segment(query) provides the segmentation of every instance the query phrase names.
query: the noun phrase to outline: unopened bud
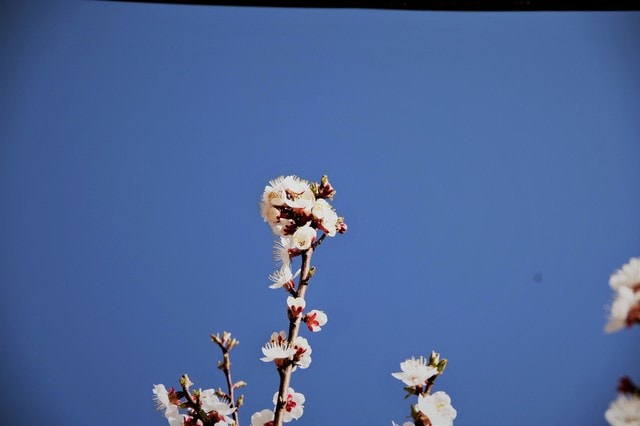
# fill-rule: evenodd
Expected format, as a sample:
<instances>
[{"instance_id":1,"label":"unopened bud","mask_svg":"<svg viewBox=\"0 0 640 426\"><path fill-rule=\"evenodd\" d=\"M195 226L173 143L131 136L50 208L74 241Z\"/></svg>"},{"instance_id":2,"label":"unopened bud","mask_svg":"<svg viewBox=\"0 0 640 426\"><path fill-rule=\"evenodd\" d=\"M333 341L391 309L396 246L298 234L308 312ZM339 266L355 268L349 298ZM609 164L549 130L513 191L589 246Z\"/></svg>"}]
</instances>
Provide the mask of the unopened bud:
<instances>
[{"instance_id":1,"label":"unopened bud","mask_svg":"<svg viewBox=\"0 0 640 426\"><path fill-rule=\"evenodd\" d=\"M180 379L180 385L184 388L188 388L192 386L193 384L190 380L187 374L183 374Z\"/></svg>"},{"instance_id":2,"label":"unopened bud","mask_svg":"<svg viewBox=\"0 0 640 426\"><path fill-rule=\"evenodd\" d=\"M317 197L320 198L325 198L332 199L336 192L329 181L328 177L324 174L321 179L320 185L316 192L318 192Z\"/></svg>"},{"instance_id":3,"label":"unopened bud","mask_svg":"<svg viewBox=\"0 0 640 426\"><path fill-rule=\"evenodd\" d=\"M440 361L440 354L434 351L432 351L430 356L429 365L434 367L437 366Z\"/></svg>"},{"instance_id":4,"label":"unopened bud","mask_svg":"<svg viewBox=\"0 0 640 426\"><path fill-rule=\"evenodd\" d=\"M228 344L227 349L230 350L234 347L238 345L239 343L238 339L232 338Z\"/></svg>"},{"instance_id":5,"label":"unopened bud","mask_svg":"<svg viewBox=\"0 0 640 426\"><path fill-rule=\"evenodd\" d=\"M440 374L443 372L446 367L448 362L447 359L442 359L437 365L437 369Z\"/></svg>"},{"instance_id":6,"label":"unopened bud","mask_svg":"<svg viewBox=\"0 0 640 426\"><path fill-rule=\"evenodd\" d=\"M341 234L342 234L346 233L348 228L347 225L342 217L339 217L338 219L337 232Z\"/></svg>"},{"instance_id":7,"label":"unopened bud","mask_svg":"<svg viewBox=\"0 0 640 426\"><path fill-rule=\"evenodd\" d=\"M219 345L222 345L222 340L220 338L219 333L215 334L211 334L210 336L212 341Z\"/></svg>"}]
</instances>

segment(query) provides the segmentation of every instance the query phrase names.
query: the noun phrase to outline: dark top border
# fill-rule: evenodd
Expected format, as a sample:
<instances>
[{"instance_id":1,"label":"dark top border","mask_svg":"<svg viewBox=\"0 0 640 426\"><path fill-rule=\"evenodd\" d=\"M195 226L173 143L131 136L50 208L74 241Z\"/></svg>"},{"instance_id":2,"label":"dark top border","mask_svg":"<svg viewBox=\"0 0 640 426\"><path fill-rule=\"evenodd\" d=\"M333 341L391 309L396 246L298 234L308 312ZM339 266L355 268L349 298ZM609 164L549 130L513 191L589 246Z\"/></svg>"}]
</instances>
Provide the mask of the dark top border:
<instances>
[{"instance_id":1,"label":"dark top border","mask_svg":"<svg viewBox=\"0 0 640 426\"><path fill-rule=\"evenodd\" d=\"M545 0L439 0L374 1L356 0L347 1L327 0L322 1L262 0L232 1L199 0L101 0L106 1L165 4L252 7L307 8L337 8L407 10L456 11L625 11L640 10L640 0L583 0L579 1Z\"/></svg>"}]
</instances>

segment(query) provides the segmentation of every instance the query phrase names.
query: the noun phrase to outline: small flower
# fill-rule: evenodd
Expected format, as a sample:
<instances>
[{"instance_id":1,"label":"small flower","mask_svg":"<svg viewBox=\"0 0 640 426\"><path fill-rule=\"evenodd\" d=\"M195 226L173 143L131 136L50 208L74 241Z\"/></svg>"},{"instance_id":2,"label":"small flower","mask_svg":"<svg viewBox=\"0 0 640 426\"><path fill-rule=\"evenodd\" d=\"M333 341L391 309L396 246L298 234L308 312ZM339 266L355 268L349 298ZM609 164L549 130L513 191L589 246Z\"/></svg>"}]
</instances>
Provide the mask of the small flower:
<instances>
[{"instance_id":1,"label":"small flower","mask_svg":"<svg viewBox=\"0 0 640 426\"><path fill-rule=\"evenodd\" d=\"M289 199L294 199L301 196L311 190L310 189L309 182L296 176L291 175L286 177L282 180L282 184L285 191Z\"/></svg>"},{"instance_id":2,"label":"small flower","mask_svg":"<svg viewBox=\"0 0 640 426\"><path fill-rule=\"evenodd\" d=\"M306 218L308 219L311 215L313 205L315 201L315 197L313 193L310 189L307 189L301 193L291 197L287 204L299 218Z\"/></svg>"},{"instance_id":3,"label":"small flower","mask_svg":"<svg viewBox=\"0 0 640 426\"><path fill-rule=\"evenodd\" d=\"M250 426L273 426L274 415L273 410L265 409L261 411L254 413L251 417L250 422Z\"/></svg>"},{"instance_id":4,"label":"small flower","mask_svg":"<svg viewBox=\"0 0 640 426\"><path fill-rule=\"evenodd\" d=\"M284 401L284 405L283 422L289 422L294 419L296 420L302 416L304 407L303 405L305 401L304 395L300 393L296 393L293 388L289 388ZM278 401L278 394L277 391L274 395L273 400L274 405L276 405Z\"/></svg>"},{"instance_id":5,"label":"small flower","mask_svg":"<svg viewBox=\"0 0 640 426\"><path fill-rule=\"evenodd\" d=\"M293 280L299 275L300 271L299 269L294 276L289 265L285 265L287 266L282 266L279 270L270 275L269 279L274 283L268 287L274 289L285 286L287 288L293 288L295 284Z\"/></svg>"},{"instance_id":6,"label":"small flower","mask_svg":"<svg viewBox=\"0 0 640 426\"><path fill-rule=\"evenodd\" d=\"M298 297L295 298L290 296L287 299L287 304L292 318L297 318L301 314L304 309L306 305L304 298Z\"/></svg>"},{"instance_id":7,"label":"small flower","mask_svg":"<svg viewBox=\"0 0 640 426\"><path fill-rule=\"evenodd\" d=\"M221 400L215 395L215 391L212 389L200 390L201 409L207 413L208 417L217 421L216 425L222 421L222 425L231 424L235 421L228 416L234 412L236 408L233 408L227 403Z\"/></svg>"},{"instance_id":8,"label":"small flower","mask_svg":"<svg viewBox=\"0 0 640 426\"><path fill-rule=\"evenodd\" d=\"M628 287L634 289L640 290L640 266L640 258L631 258L623 267L615 272L610 278L609 283L612 289L618 290L622 287Z\"/></svg>"},{"instance_id":9,"label":"small flower","mask_svg":"<svg viewBox=\"0 0 640 426\"><path fill-rule=\"evenodd\" d=\"M168 391L163 384L154 385L153 391L154 395L153 399L156 403L156 407L158 411L164 411L165 418L169 421L170 426L182 426L184 416L180 415L176 403L179 403L177 396L173 388Z\"/></svg>"},{"instance_id":10,"label":"small flower","mask_svg":"<svg viewBox=\"0 0 640 426\"><path fill-rule=\"evenodd\" d=\"M343 218L339 216L338 221L338 226L337 224L338 229L338 233L343 234L344 234L347 232L348 228L347 224L345 223Z\"/></svg>"},{"instance_id":11,"label":"small flower","mask_svg":"<svg viewBox=\"0 0 640 426\"><path fill-rule=\"evenodd\" d=\"M279 241L276 241L273 251L273 256L275 261L277 265L284 266L290 265L291 261L291 253L294 249L293 246L293 242L292 238L288 237L281 236Z\"/></svg>"},{"instance_id":12,"label":"small flower","mask_svg":"<svg viewBox=\"0 0 640 426\"><path fill-rule=\"evenodd\" d=\"M306 338L299 336L293 341L293 348L295 349L294 364L302 369L308 368L312 360L311 357L312 350Z\"/></svg>"},{"instance_id":13,"label":"small flower","mask_svg":"<svg viewBox=\"0 0 640 426\"><path fill-rule=\"evenodd\" d=\"M638 299L631 288L627 287L620 287L616 293L616 297L611 307L611 311L609 320L605 327L605 331L609 333L614 332L631 325L629 318L630 313L637 304L638 303Z\"/></svg>"},{"instance_id":14,"label":"small flower","mask_svg":"<svg viewBox=\"0 0 640 426\"><path fill-rule=\"evenodd\" d=\"M328 319L327 315L323 311L317 310L313 310L305 315L304 320L308 327L310 331L315 332L320 331L322 326L323 326L327 323Z\"/></svg>"},{"instance_id":15,"label":"small flower","mask_svg":"<svg viewBox=\"0 0 640 426\"><path fill-rule=\"evenodd\" d=\"M316 229L312 228L308 222L307 224L303 226L298 228L293 235L292 244L293 242L293 248L303 251L309 249L314 241L315 241L317 232Z\"/></svg>"},{"instance_id":16,"label":"small flower","mask_svg":"<svg viewBox=\"0 0 640 426\"><path fill-rule=\"evenodd\" d=\"M617 399L611 403L608 409L605 413L605 420L612 426L640 426L640 397L627 395L619 395Z\"/></svg>"},{"instance_id":17,"label":"small flower","mask_svg":"<svg viewBox=\"0 0 640 426\"><path fill-rule=\"evenodd\" d=\"M296 349L291 347L285 342L268 342L262 349L263 354L265 355L260 361L266 362L282 360L287 359L296 354Z\"/></svg>"},{"instance_id":18,"label":"small flower","mask_svg":"<svg viewBox=\"0 0 640 426\"><path fill-rule=\"evenodd\" d=\"M420 395L418 398L418 404L416 405L416 409L428 417L433 426L452 426L457 414L456 410L452 407L449 395L442 391L440 391L424 396Z\"/></svg>"},{"instance_id":19,"label":"small flower","mask_svg":"<svg viewBox=\"0 0 640 426\"><path fill-rule=\"evenodd\" d=\"M336 235L338 228L338 216L329 203L323 199L317 199L313 205L312 212L313 217L319 228L321 229L331 237Z\"/></svg>"},{"instance_id":20,"label":"small flower","mask_svg":"<svg viewBox=\"0 0 640 426\"><path fill-rule=\"evenodd\" d=\"M417 359L413 357L401 363L400 365L402 372L392 373L393 377L402 381L409 386L421 386L425 384L427 380L433 376L438 374L437 368L428 365L427 360L421 356Z\"/></svg>"},{"instance_id":21,"label":"small flower","mask_svg":"<svg viewBox=\"0 0 640 426\"><path fill-rule=\"evenodd\" d=\"M287 342L287 339L286 334L284 330L279 331L281 332L273 332L270 338L269 342L274 343L278 343L278 344Z\"/></svg>"}]
</instances>

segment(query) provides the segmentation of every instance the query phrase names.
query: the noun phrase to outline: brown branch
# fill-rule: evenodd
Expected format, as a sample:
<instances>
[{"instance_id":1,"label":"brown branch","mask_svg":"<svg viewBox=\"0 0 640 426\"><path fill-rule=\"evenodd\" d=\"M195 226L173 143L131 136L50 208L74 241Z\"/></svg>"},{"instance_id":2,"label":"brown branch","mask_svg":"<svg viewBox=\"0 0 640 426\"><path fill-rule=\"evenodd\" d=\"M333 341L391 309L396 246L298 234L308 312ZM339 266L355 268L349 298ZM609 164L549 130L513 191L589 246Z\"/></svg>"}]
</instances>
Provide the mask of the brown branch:
<instances>
[{"instance_id":1,"label":"brown branch","mask_svg":"<svg viewBox=\"0 0 640 426\"><path fill-rule=\"evenodd\" d=\"M294 354L288 363L278 370L280 378L277 401L274 416L274 426L282 426L284 414L285 403L290 382L292 370L294 366L293 361ZM298 288L296 292L297 297L304 299L308 286L308 282L310 278L311 262L314 247L313 245L302 254L302 260L301 273ZM290 319L288 338L288 344L292 347L294 341L298 336L302 315ZM324 235L316 242L319 243L324 239Z\"/></svg>"},{"instance_id":2,"label":"brown branch","mask_svg":"<svg viewBox=\"0 0 640 426\"><path fill-rule=\"evenodd\" d=\"M232 339L230 334L224 331L222 339L220 338L219 334L211 335L212 341L216 343L222 351L223 357L223 361L218 364L218 368L223 371L228 387L228 392L226 396L229 400L230 408L236 408L232 415L236 426L240 426L239 423L238 407L236 406L234 394L234 388L230 370L231 365L229 351L239 342L235 339Z\"/></svg>"},{"instance_id":3,"label":"brown branch","mask_svg":"<svg viewBox=\"0 0 640 426\"><path fill-rule=\"evenodd\" d=\"M224 365L222 371L224 372L228 388L228 396L230 400L230 408L236 408L232 414L235 424L235 426L240 426L239 421L238 411L238 407L236 407L234 395L234 389L230 371L230 363L228 350L224 349L223 348Z\"/></svg>"}]
</instances>

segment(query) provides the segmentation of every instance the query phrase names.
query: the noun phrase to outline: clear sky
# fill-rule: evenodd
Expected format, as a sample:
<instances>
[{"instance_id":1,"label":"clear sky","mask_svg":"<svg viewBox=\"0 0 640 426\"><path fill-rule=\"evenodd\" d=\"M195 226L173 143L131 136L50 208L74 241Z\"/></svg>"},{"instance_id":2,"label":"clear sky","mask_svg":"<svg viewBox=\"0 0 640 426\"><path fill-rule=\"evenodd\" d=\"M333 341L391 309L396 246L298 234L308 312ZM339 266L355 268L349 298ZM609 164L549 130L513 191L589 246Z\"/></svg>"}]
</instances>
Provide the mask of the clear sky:
<instances>
[{"instance_id":1,"label":"clear sky","mask_svg":"<svg viewBox=\"0 0 640 426\"><path fill-rule=\"evenodd\" d=\"M208 334L229 329L241 342L232 358L234 378L248 381L240 420L247 426L251 413L269 407L278 382L274 368L260 361L260 349L272 332L286 328L286 293L268 289L273 235L259 215L258 200L267 181L285 173L315 180L326 173L338 191L333 204L349 225L349 232L325 242L313 257L317 272L308 291L308 306L326 311L330 320L322 332L307 336L314 350L311 368L294 373L292 387L306 395L305 413L298 425L387 425L404 420L410 409L400 382L390 376L404 359L438 350L450 363L434 389L448 392L458 413L456 426L605 425L603 413L614 398L618 376L626 374L640 381L638 329L605 336L603 328L612 294L607 284L610 274L640 251L640 13L447 13L357 10L304 10L182 6L74 1L0 3L0 297L4 418L23 425L164 425L151 400L152 384L176 385L183 372L202 388L223 386L223 377L215 368L219 353Z\"/></svg>"}]
</instances>

